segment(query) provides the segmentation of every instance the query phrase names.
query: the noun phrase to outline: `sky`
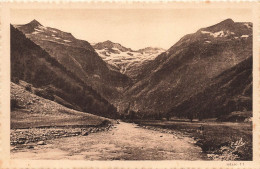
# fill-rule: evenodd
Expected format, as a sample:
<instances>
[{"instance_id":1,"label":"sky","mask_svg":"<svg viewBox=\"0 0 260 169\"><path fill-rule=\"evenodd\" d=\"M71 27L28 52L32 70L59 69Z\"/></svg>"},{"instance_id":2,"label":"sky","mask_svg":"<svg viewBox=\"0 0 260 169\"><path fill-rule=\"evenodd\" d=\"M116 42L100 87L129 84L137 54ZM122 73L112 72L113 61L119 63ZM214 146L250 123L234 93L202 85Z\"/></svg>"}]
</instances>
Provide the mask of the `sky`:
<instances>
[{"instance_id":1,"label":"sky","mask_svg":"<svg viewBox=\"0 0 260 169\"><path fill-rule=\"evenodd\" d=\"M187 34L196 32L198 29L216 24L228 18L232 19L236 22L252 22L252 14L250 10L246 9L200 9L193 8L189 9L61 9L57 10L49 9L16 9L11 11L11 24L25 24L35 19L40 22L43 26L55 28L59 29L63 31L72 33L78 39L86 40L91 43L102 42L108 40L118 43L135 50L150 46L153 47L160 47L167 49L176 43L182 37Z\"/></svg>"}]
</instances>

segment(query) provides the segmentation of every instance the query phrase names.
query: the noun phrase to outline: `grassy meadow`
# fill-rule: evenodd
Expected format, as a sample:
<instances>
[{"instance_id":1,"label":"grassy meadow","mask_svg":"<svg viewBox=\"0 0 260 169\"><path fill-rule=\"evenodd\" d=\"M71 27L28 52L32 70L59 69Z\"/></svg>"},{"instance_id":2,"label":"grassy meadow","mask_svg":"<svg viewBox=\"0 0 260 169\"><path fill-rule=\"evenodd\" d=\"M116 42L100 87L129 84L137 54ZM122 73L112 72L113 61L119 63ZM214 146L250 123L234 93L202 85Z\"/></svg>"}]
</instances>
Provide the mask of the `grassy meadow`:
<instances>
[{"instance_id":1,"label":"grassy meadow","mask_svg":"<svg viewBox=\"0 0 260 169\"><path fill-rule=\"evenodd\" d=\"M203 122L197 121L191 122L184 120L165 121L155 120L148 121L134 121L141 126L146 126L151 129L165 129L179 132L196 140L196 144L202 148L202 151L208 154L209 159L216 160L252 160L252 122L243 122L239 123L227 122L205 121Z\"/></svg>"}]
</instances>

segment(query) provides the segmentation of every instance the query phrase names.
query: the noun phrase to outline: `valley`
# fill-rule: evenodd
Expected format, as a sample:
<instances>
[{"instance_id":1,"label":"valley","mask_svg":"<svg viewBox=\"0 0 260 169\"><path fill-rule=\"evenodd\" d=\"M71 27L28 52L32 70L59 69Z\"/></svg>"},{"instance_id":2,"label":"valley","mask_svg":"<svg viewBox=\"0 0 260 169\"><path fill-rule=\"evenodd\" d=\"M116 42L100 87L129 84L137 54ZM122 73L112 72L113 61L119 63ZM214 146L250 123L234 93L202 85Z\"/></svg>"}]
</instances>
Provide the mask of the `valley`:
<instances>
[{"instance_id":1,"label":"valley","mask_svg":"<svg viewBox=\"0 0 260 169\"><path fill-rule=\"evenodd\" d=\"M57 160L61 159L86 160L201 160L206 159L206 155L202 153L200 147L193 145L192 139L175 134L162 133L158 131L154 131L141 128L134 124L121 122L121 123L116 125L114 129L106 132L95 133L88 136L79 136L55 139L47 141L47 145L36 146L33 150L24 148L22 149L12 149L12 158L21 157L24 159L46 160L50 159ZM163 140L164 144L160 144ZM150 145L146 145L148 141Z\"/></svg>"},{"instance_id":2,"label":"valley","mask_svg":"<svg viewBox=\"0 0 260 169\"><path fill-rule=\"evenodd\" d=\"M227 19L214 25L200 29L193 33L185 35L168 49L157 47L151 47L135 50L110 40L92 43L75 38L71 33L45 26L36 20L23 25L10 25L11 34L11 158L38 159L68 159L101 160L252 160L252 64L253 60L252 47L252 23L246 22L235 22L231 19ZM225 137L219 137L225 133Z\"/></svg>"}]
</instances>

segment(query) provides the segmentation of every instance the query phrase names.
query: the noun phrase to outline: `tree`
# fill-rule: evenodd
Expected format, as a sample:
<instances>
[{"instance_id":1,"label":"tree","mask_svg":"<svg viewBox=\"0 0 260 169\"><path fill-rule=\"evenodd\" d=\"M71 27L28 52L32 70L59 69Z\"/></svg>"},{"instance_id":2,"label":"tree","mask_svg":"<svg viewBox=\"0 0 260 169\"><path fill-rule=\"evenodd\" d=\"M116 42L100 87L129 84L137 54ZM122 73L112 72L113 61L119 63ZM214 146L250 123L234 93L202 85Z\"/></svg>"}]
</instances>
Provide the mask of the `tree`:
<instances>
[{"instance_id":1,"label":"tree","mask_svg":"<svg viewBox=\"0 0 260 169\"><path fill-rule=\"evenodd\" d=\"M128 106L124 111L124 114L128 114L130 109L131 103L129 101Z\"/></svg>"},{"instance_id":2,"label":"tree","mask_svg":"<svg viewBox=\"0 0 260 169\"><path fill-rule=\"evenodd\" d=\"M154 116L156 116L156 120L162 120L162 114L160 113L158 113Z\"/></svg>"},{"instance_id":3,"label":"tree","mask_svg":"<svg viewBox=\"0 0 260 169\"><path fill-rule=\"evenodd\" d=\"M170 113L168 111L166 114L166 118L169 122L170 118Z\"/></svg>"},{"instance_id":4,"label":"tree","mask_svg":"<svg viewBox=\"0 0 260 169\"><path fill-rule=\"evenodd\" d=\"M202 121L203 117L204 119L204 114L205 113L201 112L199 114L198 112L198 117L199 121Z\"/></svg>"},{"instance_id":5,"label":"tree","mask_svg":"<svg viewBox=\"0 0 260 169\"><path fill-rule=\"evenodd\" d=\"M136 119L136 115L135 111L131 110L129 116L131 120L132 120Z\"/></svg>"},{"instance_id":6,"label":"tree","mask_svg":"<svg viewBox=\"0 0 260 169\"><path fill-rule=\"evenodd\" d=\"M189 113L188 116L188 120L189 118L191 123L193 119L194 118L192 113Z\"/></svg>"}]
</instances>

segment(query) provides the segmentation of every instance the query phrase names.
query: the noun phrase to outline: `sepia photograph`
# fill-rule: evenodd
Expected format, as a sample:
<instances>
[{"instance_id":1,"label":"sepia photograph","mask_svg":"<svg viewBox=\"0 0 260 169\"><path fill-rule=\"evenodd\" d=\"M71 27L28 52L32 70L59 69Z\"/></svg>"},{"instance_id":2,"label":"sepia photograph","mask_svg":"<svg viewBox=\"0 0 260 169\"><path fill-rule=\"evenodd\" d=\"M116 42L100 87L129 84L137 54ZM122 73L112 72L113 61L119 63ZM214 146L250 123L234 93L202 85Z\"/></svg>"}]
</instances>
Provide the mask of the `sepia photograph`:
<instances>
[{"instance_id":1,"label":"sepia photograph","mask_svg":"<svg viewBox=\"0 0 260 169\"><path fill-rule=\"evenodd\" d=\"M10 12L9 28L10 38L10 158L22 160L74 160L97 161L137 161L148 160L152 161L171 160L204 161L253 161L253 29L254 25L252 9L248 8L129 8L89 8L83 9L63 8L12 8Z\"/></svg>"}]
</instances>

